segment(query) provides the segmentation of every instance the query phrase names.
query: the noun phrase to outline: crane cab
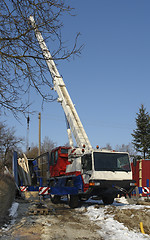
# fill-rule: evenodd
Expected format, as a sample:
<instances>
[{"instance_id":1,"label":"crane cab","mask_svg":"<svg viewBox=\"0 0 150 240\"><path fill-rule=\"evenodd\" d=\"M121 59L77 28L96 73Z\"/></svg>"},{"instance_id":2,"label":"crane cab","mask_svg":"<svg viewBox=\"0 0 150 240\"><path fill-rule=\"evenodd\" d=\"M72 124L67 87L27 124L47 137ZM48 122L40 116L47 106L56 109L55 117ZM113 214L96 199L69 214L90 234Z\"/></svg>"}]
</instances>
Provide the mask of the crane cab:
<instances>
[{"instance_id":1,"label":"crane cab","mask_svg":"<svg viewBox=\"0 0 150 240\"><path fill-rule=\"evenodd\" d=\"M50 158L50 177L55 177L60 176L65 174L66 170L66 166L70 164L68 161L68 149L69 151L70 147L62 147L60 146L56 148L51 151Z\"/></svg>"}]
</instances>

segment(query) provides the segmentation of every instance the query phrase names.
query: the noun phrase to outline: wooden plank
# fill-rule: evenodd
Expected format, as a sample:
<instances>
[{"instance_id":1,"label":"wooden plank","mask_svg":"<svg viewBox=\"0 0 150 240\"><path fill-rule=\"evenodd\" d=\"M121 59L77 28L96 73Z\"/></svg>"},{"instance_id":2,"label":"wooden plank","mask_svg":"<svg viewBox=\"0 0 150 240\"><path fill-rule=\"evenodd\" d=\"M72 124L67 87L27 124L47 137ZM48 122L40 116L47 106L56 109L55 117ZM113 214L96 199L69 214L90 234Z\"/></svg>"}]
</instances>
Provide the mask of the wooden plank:
<instances>
[{"instance_id":1,"label":"wooden plank","mask_svg":"<svg viewBox=\"0 0 150 240\"><path fill-rule=\"evenodd\" d=\"M20 176L21 174L22 179L20 180L23 180L23 183L26 187L28 184L28 183L25 172L24 167L24 166L23 162L21 158L18 159L19 171Z\"/></svg>"},{"instance_id":2,"label":"wooden plank","mask_svg":"<svg viewBox=\"0 0 150 240\"><path fill-rule=\"evenodd\" d=\"M48 215L50 213L50 209L46 208L38 208L36 209L29 209L29 215Z\"/></svg>"},{"instance_id":3,"label":"wooden plank","mask_svg":"<svg viewBox=\"0 0 150 240\"><path fill-rule=\"evenodd\" d=\"M28 182L28 185L31 185L31 180L30 171L29 167L28 160L25 154L23 153L24 158L24 162L26 170L26 174Z\"/></svg>"}]
</instances>

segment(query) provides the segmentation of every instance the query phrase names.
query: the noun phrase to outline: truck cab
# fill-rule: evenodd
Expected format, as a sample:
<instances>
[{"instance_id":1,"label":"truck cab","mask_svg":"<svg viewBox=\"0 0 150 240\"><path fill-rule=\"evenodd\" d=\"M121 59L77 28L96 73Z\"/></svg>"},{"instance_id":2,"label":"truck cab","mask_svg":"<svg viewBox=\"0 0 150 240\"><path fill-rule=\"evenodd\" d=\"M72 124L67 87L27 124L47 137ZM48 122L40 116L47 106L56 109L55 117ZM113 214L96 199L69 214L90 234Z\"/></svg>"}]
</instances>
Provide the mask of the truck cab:
<instances>
[{"instance_id":1,"label":"truck cab","mask_svg":"<svg viewBox=\"0 0 150 240\"><path fill-rule=\"evenodd\" d=\"M130 162L129 158L129 154L125 152L118 152L101 149L92 149L86 151L80 156L74 152L74 159L72 154L71 158L72 164L68 165L66 171L72 173L76 171L81 172L83 180L84 192L84 196L86 195L87 197L96 196L100 199L103 199L104 203L108 204L112 203L115 197L119 194L120 196L130 194L135 187L135 182L132 178L132 174Z\"/></svg>"}]
</instances>

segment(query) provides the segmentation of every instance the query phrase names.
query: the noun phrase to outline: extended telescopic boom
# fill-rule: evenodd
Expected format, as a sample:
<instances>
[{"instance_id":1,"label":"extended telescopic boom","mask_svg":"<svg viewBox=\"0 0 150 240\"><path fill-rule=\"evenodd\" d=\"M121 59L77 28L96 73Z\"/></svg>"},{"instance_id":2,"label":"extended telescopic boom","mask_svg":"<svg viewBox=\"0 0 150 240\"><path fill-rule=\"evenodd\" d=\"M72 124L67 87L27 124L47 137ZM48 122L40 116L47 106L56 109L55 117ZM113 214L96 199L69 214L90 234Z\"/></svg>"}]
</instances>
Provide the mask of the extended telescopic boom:
<instances>
[{"instance_id":1,"label":"extended telescopic boom","mask_svg":"<svg viewBox=\"0 0 150 240\"><path fill-rule=\"evenodd\" d=\"M40 46L49 69L50 73L51 74L54 86L54 90L57 92L58 96L58 100L61 104L65 113L67 121L68 121L70 127L75 139L77 146L82 148L84 144L86 149L87 148L92 148L92 147L78 115L67 90L64 82L58 71L50 53L47 47L41 34L38 29L34 20L33 16L30 16L30 18L31 24L35 31L35 34ZM72 145L71 140L69 129L70 130L68 127L70 145Z\"/></svg>"}]
</instances>

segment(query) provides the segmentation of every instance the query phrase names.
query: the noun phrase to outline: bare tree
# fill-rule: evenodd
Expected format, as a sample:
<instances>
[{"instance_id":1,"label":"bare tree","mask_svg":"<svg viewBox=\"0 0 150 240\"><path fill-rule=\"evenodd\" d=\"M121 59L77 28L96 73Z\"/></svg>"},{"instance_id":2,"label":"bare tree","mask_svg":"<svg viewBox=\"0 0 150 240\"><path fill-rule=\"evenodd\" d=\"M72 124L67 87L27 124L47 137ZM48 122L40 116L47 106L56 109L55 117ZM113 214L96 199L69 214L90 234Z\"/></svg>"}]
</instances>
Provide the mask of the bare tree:
<instances>
[{"instance_id":1,"label":"bare tree","mask_svg":"<svg viewBox=\"0 0 150 240\"><path fill-rule=\"evenodd\" d=\"M115 150L118 151L123 152L127 152L131 155L129 156L132 156L136 155L136 152L135 151L132 143L128 143L130 144L125 145L127 144L116 145Z\"/></svg>"},{"instance_id":2,"label":"bare tree","mask_svg":"<svg viewBox=\"0 0 150 240\"><path fill-rule=\"evenodd\" d=\"M109 150L112 150L112 148L110 144L108 142L105 147L102 148Z\"/></svg>"},{"instance_id":3,"label":"bare tree","mask_svg":"<svg viewBox=\"0 0 150 240\"><path fill-rule=\"evenodd\" d=\"M56 147L56 143L55 143L47 136L45 136L45 137L42 144L42 153L49 152L51 152L52 149Z\"/></svg>"},{"instance_id":4,"label":"bare tree","mask_svg":"<svg viewBox=\"0 0 150 240\"><path fill-rule=\"evenodd\" d=\"M54 43L55 50L52 51L52 56L54 60L69 59L73 54L80 54L82 46L77 49L77 39L79 35L78 33L71 50L67 49L64 43L61 32L63 25L62 19L65 14L73 15L73 9L62 0L35 0L37 1L29 0L4 0L0 2L0 105L3 110L7 109L11 110L15 115L20 111L25 113L29 104L25 97L30 87L36 90L41 95L43 100L50 101L54 100L53 94L49 93L52 83L45 77L48 70L44 59L34 34L34 31L28 20L30 15L34 16L38 28L41 32L47 44L49 39Z\"/></svg>"},{"instance_id":5,"label":"bare tree","mask_svg":"<svg viewBox=\"0 0 150 240\"><path fill-rule=\"evenodd\" d=\"M46 135L41 145L41 154L48 152L50 153L52 149L56 147L56 143L55 143L47 136ZM33 143L32 142L30 149L27 151L25 153L28 158L32 158L32 159L37 157L38 155L38 145L37 145Z\"/></svg>"},{"instance_id":6,"label":"bare tree","mask_svg":"<svg viewBox=\"0 0 150 240\"><path fill-rule=\"evenodd\" d=\"M21 150L21 144L23 143L23 139L20 137L16 137L15 133L15 129L13 128L7 128L6 124L0 123L0 156L0 160L3 166L4 165L8 165L6 166L10 167L12 162L12 157L14 150L18 151L19 153Z\"/></svg>"},{"instance_id":7,"label":"bare tree","mask_svg":"<svg viewBox=\"0 0 150 240\"><path fill-rule=\"evenodd\" d=\"M25 153L27 157L33 159L37 157L38 155L38 146L32 143L30 149L26 152Z\"/></svg>"}]
</instances>

